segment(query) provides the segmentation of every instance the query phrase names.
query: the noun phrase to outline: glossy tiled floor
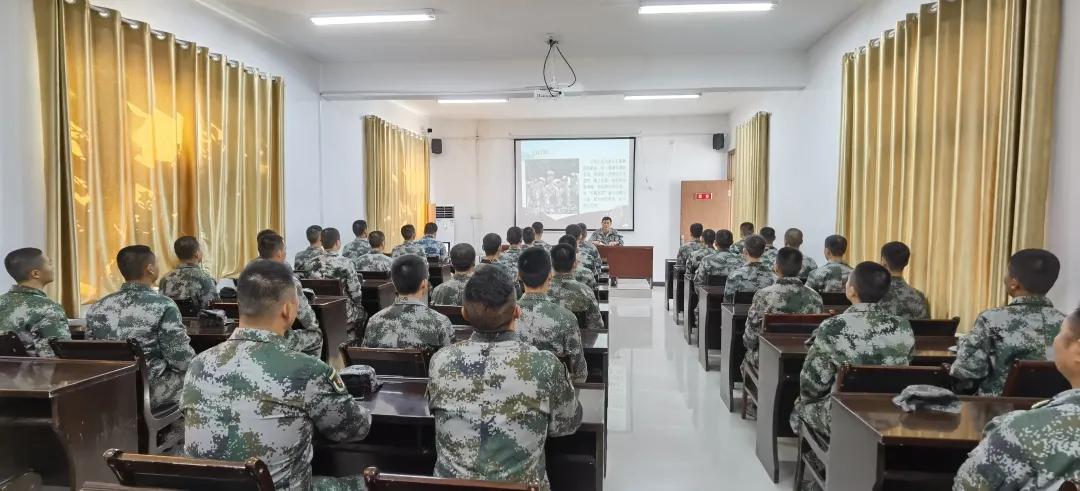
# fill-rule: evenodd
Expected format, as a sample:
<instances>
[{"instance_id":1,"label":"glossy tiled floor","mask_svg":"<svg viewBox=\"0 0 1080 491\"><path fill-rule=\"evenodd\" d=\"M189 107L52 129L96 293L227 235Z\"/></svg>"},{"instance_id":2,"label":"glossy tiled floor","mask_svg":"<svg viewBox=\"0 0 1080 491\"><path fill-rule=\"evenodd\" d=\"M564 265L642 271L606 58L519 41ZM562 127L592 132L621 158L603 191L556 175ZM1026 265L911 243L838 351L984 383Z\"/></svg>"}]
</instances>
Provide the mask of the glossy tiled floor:
<instances>
[{"instance_id":1,"label":"glossy tiled floor","mask_svg":"<svg viewBox=\"0 0 1080 491\"><path fill-rule=\"evenodd\" d=\"M773 484L753 453L755 433L751 422L741 420L737 413L729 413L720 398L720 385L718 372L704 372L697 359L696 347L687 345L664 306L664 288L655 287L650 298L624 298L635 293L613 291L611 295L607 472L604 488L608 491L637 490L756 490L791 489L794 465L794 442L781 446L781 483Z\"/></svg>"}]
</instances>

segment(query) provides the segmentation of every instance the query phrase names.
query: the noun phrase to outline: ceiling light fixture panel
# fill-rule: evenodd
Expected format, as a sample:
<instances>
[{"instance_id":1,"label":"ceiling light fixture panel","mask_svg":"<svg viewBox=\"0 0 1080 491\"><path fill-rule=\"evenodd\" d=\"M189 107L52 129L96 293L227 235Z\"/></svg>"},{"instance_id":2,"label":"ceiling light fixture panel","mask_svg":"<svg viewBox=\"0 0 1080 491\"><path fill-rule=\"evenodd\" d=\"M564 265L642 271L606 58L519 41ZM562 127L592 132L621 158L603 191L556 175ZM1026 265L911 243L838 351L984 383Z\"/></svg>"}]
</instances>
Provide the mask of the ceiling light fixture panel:
<instances>
[{"instance_id":1,"label":"ceiling light fixture panel","mask_svg":"<svg viewBox=\"0 0 1080 491\"><path fill-rule=\"evenodd\" d=\"M629 101L664 100L695 99L701 98L701 94L644 94L642 95L628 95L624 96L624 100Z\"/></svg>"},{"instance_id":2,"label":"ceiling light fixture panel","mask_svg":"<svg viewBox=\"0 0 1080 491\"><path fill-rule=\"evenodd\" d=\"M317 26L364 24L390 23L435 21L435 15L433 9L421 9L419 10L397 11L388 11L335 15L317 15L310 18L311 22Z\"/></svg>"},{"instance_id":3,"label":"ceiling light fixture panel","mask_svg":"<svg viewBox=\"0 0 1080 491\"><path fill-rule=\"evenodd\" d=\"M508 98L476 98L474 99L438 99L438 104L483 104L504 103L508 102Z\"/></svg>"},{"instance_id":4,"label":"ceiling light fixture panel","mask_svg":"<svg viewBox=\"0 0 1080 491\"><path fill-rule=\"evenodd\" d=\"M761 12L773 10L778 4L774 1L700 1L686 0L684 1L643 1L639 8L639 14L669 14L692 13L728 13L751 12Z\"/></svg>"}]
</instances>

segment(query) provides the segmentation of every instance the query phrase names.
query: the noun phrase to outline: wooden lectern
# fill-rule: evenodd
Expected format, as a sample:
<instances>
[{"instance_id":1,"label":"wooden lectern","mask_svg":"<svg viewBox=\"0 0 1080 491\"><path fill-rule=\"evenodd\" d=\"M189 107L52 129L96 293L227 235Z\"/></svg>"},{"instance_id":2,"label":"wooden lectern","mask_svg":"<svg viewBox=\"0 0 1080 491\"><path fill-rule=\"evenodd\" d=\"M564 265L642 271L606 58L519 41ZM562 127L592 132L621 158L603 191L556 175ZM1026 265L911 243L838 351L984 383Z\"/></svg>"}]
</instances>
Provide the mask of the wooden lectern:
<instances>
[{"instance_id":1,"label":"wooden lectern","mask_svg":"<svg viewBox=\"0 0 1080 491\"><path fill-rule=\"evenodd\" d=\"M609 276L617 278L635 278L646 279L651 282L653 281L653 246L596 246L601 258L608 260Z\"/></svg>"}]
</instances>

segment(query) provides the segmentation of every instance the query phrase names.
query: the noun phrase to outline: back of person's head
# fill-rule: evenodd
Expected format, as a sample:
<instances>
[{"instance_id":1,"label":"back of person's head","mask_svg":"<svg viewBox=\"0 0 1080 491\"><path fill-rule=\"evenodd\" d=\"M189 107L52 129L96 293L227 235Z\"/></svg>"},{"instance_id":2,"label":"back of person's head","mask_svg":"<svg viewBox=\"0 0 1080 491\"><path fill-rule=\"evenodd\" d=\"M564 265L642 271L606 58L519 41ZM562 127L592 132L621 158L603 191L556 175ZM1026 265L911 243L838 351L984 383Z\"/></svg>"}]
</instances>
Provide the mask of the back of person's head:
<instances>
[{"instance_id":1,"label":"back of person's head","mask_svg":"<svg viewBox=\"0 0 1080 491\"><path fill-rule=\"evenodd\" d=\"M532 244L535 240L535 231L531 227L527 227L522 230L522 240L525 245Z\"/></svg>"},{"instance_id":2,"label":"back of person's head","mask_svg":"<svg viewBox=\"0 0 1080 491\"><path fill-rule=\"evenodd\" d=\"M150 247L143 245L133 245L122 248L118 253L116 261L119 270L126 281L133 281L141 279L145 277L147 267L155 263L156 258Z\"/></svg>"},{"instance_id":3,"label":"back of person's head","mask_svg":"<svg viewBox=\"0 0 1080 491\"><path fill-rule=\"evenodd\" d=\"M556 272L561 273L567 273L572 272L576 261L576 251L572 246L565 244L560 244L553 247L550 252L552 264Z\"/></svg>"},{"instance_id":4,"label":"back of person's head","mask_svg":"<svg viewBox=\"0 0 1080 491\"><path fill-rule=\"evenodd\" d=\"M716 232L716 237L714 242L716 247L723 249L727 249L731 247L734 243L734 239L733 234L730 230L726 229L722 229Z\"/></svg>"},{"instance_id":5,"label":"back of person's head","mask_svg":"<svg viewBox=\"0 0 1080 491\"><path fill-rule=\"evenodd\" d=\"M323 228L318 225L310 225L306 230L305 235L308 241L310 245L321 241L321 239ZM271 233L276 233L272 231L268 231Z\"/></svg>"},{"instance_id":6,"label":"back of person's head","mask_svg":"<svg viewBox=\"0 0 1080 491\"><path fill-rule=\"evenodd\" d=\"M789 228L785 233L784 240L785 246L797 248L801 246L803 242L803 233L800 229L796 228Z\"/></svg>"},{"instance_id":7,"label":"back of person's head","mask_svg":"<svg viewBox=\"0 0 1080 491\"><path fill-rule=\"evenodd\" d=\"M472 269L475 264L476 256L476 251L472 245L465 243L460 243L451 248L450 253L450 262L455 271L460 272L464 272Z\"/></svg>"},{"instance_id":8,"label":"back of person's head","mask_svg":"<svg viewBox=\"0 0 1080 491\"><path fill-rule=\"evenodd\" d=\"M544 250L537 248L531 248L522 252L518 260L518 270L523 283L530 288L538 288L544 284L550 275L552 268L551 256Z\"/></svg>"},{"instance_id":9,"label":"back of person's head","mask_svg":"<svg viewBox=\"0 0 1080 491\"><path fill-rule=\"evenodd\" d=\"M416 232L416 230L414 226L410 224L405 224L407 225L402 226L400 230L401 235L404 240L408 241L414 239Z\"/></svg>"},{"instance_id":10,"label":"back of person's head","mask_svg":"<svg viewBox=\"0 0 1080 491\"><path fill-rule=\"evenodd\" d=\"M801 252L797 249L789 247L783 247L777 251L775 266L783 277L798 277L802 268L803 256Z\"/></svg>"},{"instance_id":11,"label":"back of person's head","mask_svg":"<svg viewBox=\"0 0 1080 491\"><path fill-rule=\"evenodd\" d=\"M577 224L580 230L580 236L585 238L586 234L587 236L588 230L587 226L583 223L579 223Z\"/></svg>"},{"instance_id":12,"label":"back of person's head","mask_svg":"<svg viewBox=\"0 0 1080 491\"><path fill-rule=\"evenodd\" d=\"M259 238L258 247L259 257L263 259L274 259L279 252L284 256L285 246L285 241L279 234L269 234Z\"/></svg>"},{"instance_id":13,"label":"back of person's head","mask_svg":"<svg viewBox=\"0 0 1080 491\"><path fill-rule=\"evenodd\" d=\"M364 234L367 230L368 226L366 220L355 220L352 225L352 230L355 236L359 237Z\"/></svg>"},{"instance_id":14,"label":"back of person's head","mask_svg":"<svg viewBox=\"0 0 1080 491\"><path fill-rule=\"evenodd\" d=\"M573 237L576 239L580 238L582 234L581 229L578 225L574 224L569 224L565 230L565 234Z\"/></svg>"},{"instance_id":15,"label":"back of person's head","mask_svg":"<svg viewBox=\"0 0 1080 491\"><path fill-rule=\"evenodd\" d=\"M1059 372L1069 380L1076 380L1080 375L1080 307L1070 313L1062 324L1059 333L1055 338L1053 343L1054 357L1054 363Z\"/></svg>"},{"instance_id":16,"label":"back of person's head","mask_svg":"<svg viewBox=\"0 0 1080 491\"><path fill-rule=\"evenodd\" d=\"M325 249L329 249L333 247L340 242L340 232L335 228L326 228L322 231L321 242Z\"/></svg>"},{"instance_id":17,"label":"back of person's head","mask_svg":"<svg viewBox=\"0 0 1080 491\"><path fill-rule=\"evenodd\" d=\"M564 244L569 245L575 248L575 252L578 244L577 237L567 234L559 238L558 244Z\"/></svg>"},{"instance_id":18,"label":"back of person's head","mask_svg":"<svg viewBox=\"0 0 1080 491\"><path fill-rule=\"evenodd\" d=\"M849 284L855 291L860 301L866 303L875 303L881 300L888 292L892 276L890 272L883 266L877 263L868 261L857 264L849 276Z\"/></svg>"},{"instance_id":19,"label":"back of person's head","mask_svg":"<svg viewBox=\"0 0 1080 491\"><path fill-rule=\"evenodd\" d=\"M760 229L760 235L765 239L767 243L773 243L776 238L776 233L774 228L770 227L764 227Z\"/></svg>"},{"instance_id":20,"label":"back of person's head","mask_svg":"<svg viewBox=\"0 0 1080 491\"><path fill-rule=\"evenodd\" d=\"M544 230L544 226L542 222L537 221L533 223L532 223L531 227L533 230L536 236L540 236L543 234Z\"/></svg>"},{"instance_id":21,"label":"back of person's head","mask_svg":"<svg viewBox=\"0 0 1080 491\"><path fill-rule=\"evenodd\" d=\"M45 261L45 256L42 250L35 248L21 248L8 253L4 261L5 268L10 276L17 282L23 282L29 280L33 272L44 267Z\"/></svg>"},{"instance_id":22,"label":"back of person's head","mask_svg":"<svg viewBox=\"0 0 1080 491\"><path fill-rule=\"evenodd\" d=\"M765 239L758 235L754 234L744 239L744 249L751 258L760 258L764 253L766 245Z\"/></svg>"},{"instance_id":23,"label":"back of person's head","mask_svg":"<svg viewBox=\"0 0 1080 491\"><path fill-rule=\"evenodd\" d=\"M508 229L506 233L506 240L509 244L513 245L517 245L521 244L523 232L521 228L516 226L513 226Z\"/></svg>"},{"instance_id":24,"label":"back of person's head","mask_svg":"<svg viewBox=\"0 0 1080 491\"><path fill-rule=\"evenodd\" d=\"M894 241L885 244L881 250L881 257L886 267L891 271L897 272L903 270L909 263L911 252L908 246L901 242Z\"/></svg>"},{"instance_id":25,"label":"back of person's head","mask_svg":"<svg viewBox=\"0 0 1080 491\"><path fill-rule=\"evenodd\" d=\"M754 234L755 230L754 224L750 222L742 222L739 228L741 236L744 238L750 235Z\"/></svg>"},{"instance_id":26,"label":"back of person's head","mask_svg":"<svg viewBox=\"0 0 1080 491\"><path fill-rule=\"evenodd\" d=\"M438 231L438 227L436 223L430 222L425 224L424 229L424 235L435 235Z\"/></svg>"},{"instance_id":27,"label":"back of person's head","mask_svg":"<svg viewBox=\"0 0 1080 491\"><path fill-rule=\"evenodd\" d=\"M242 272L236 283L237 302L240 317L265 318L275 315L284 303L297 301L297 297L291 269L283 263L272 261L253 261Z\"/></svg>"},{"instance_id":28,"label":"back of person's head","mask_svg":"<svg viewBox=\"0 0 1080 491\"><path fill-rule=\"evenodd\" d=\"M200 249L199 241L195 237L189 236L184 236L177 239L174 243L174 252L179 260L184 261L189 261L195 258Z\"/></svg>"},{"instance_id":29,"label":"back of person's head","mask_svg":"<svg viewBox=\"0 0 1080 491\"><path fill-rule=\"evenodd\" d=\"M838 235L830 235L825 240L825 248L833 257L842 257L846 252L848 245L848 241L844 236Z\"/></svg>"},{"instance_id":30,"label":"back of person's head","mask_svg":"<svg viewBox=\"0 0 1080 491\"><path fill-rule=\"evenodd\" d=\"M1054 254L1042 249L1026 249L1017 252L1011 256L1008 266L1009 276L1017 281L1022 288L1031 293L1044 295L1050 291L1056 282L1060 271L1060 262Z\"/></svg>"},{"instance_id":31,"label":"back of person's head","mask_svg":"<svg viewBox=\"0 0 1080 491\"><path fill-rule=\"evenodd\" d=\"M277 234L277 232L271 229L263 229L258 232L256 236L256 240L257 240L265 235L273 234ZM320 230L321 232L321 227Z\"/></svg>"},{"instance_id":32,"label":"back of person's head","mask_svg":"<svg viewBox=\"0 0 1080 491\"><path fill-rule=\"evenodd\" d=\"M372 231L368 236L368 241L370 245L373 249L378 249L384 246L385 240L385 236L383 232L379 231Z\"/></svg>"},{"instance_id":33,"label":"back of person's head","mask_svg":"<svg viewBox=\"0 0 1080 491\"><path fill-rule=\"evenodd\" d=\"M428 264L427 260L413 254L406 254L398 257L392 262L391 271L391 278L397 292L404 295L413 294L418 292L424 280L428 278Z\"/></svg>"},{"instance_id":34,"label":"back of person's head","mask_svg":"<svg viewBox=\"0 0 1080 491\"><path fill-rule=\"evenodd\" d=\"M693 223L690 227L690 233L692 238L696 239L700 238L703 233L703 225L700 223Z\"/></svg>"},{"instance_id":35,"label":"back of person's head","mask_svg":"<svg viewBox=\"0 0 1080 491\"><path fill-rule=\"evenodd\" d=\"M716 237L716 232L712 229L706 229L703 233L702 237L705 244L710 245L714 245Z\"/></svg>"},{"instance_id":36,"label":"back of person's head","mask_svg":"<svg viewBox=\"0 0 1080 491\"><path fill-rule=\"evenodd\" d=\"M515 300L515 288L510 277L502 268L494 267L482 267L467 281L463 294L463 315L475 330L490 332L507 330L517 316L517 306Z\"/></svg>"},{"instance_id":37,"label":"back of person's head","mask_svg":"<svg viewBox=\"0 0 1080 491\"><path fill-rule=\"evenodd\" d=\"M497 233L487 233L482 239L482 248L487 256L493 256L497 254L502 244L502 239Z\"/></svg>"}]
</instances>

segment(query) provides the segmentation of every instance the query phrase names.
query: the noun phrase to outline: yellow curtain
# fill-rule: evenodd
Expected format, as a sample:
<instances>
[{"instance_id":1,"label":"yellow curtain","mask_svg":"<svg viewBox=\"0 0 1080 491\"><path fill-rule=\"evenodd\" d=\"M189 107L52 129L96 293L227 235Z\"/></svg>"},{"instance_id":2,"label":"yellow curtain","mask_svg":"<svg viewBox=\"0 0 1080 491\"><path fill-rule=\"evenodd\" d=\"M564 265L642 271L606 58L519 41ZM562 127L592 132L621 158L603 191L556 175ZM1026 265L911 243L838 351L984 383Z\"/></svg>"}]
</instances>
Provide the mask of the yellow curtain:
<instances>
[{"instance_id":1,"label":"yellow curtain","mask_svg":"<svg viewBox=\"0 0 1080 491\"><path fill-rule=\"evenodd\" d=\"M365 116L364 121L364 168L366 212L369 222L369 229L384 231L387 241L387 250L403 242L399 232L401 225L412 224L417 227L419 236L427 219L429 200L429 156L426 138L391 124L376 116Z\"/></svg>"},{"instance_id":2,"label":"yellow curtain","mask_svg":"<svg viewBox=\"0 0 1080 491\"><path fill-rule=\"evenodd\" d=\"M734 182L732 186L732 225L744 222L750 222L762 226L767 222L768 216L769 131L770 113L759 112L748 121L738 126L736 130L736 142L735 161L732 166Z\"/></svg>"},{"instance_id":3,"label":"yellow curtain","mask_svg":"<svg viewBox=\"0 0 1080 491\"><path fill-rule=\"evenodd\" d=\"M116 251L129 244L146 244L156 251L165 271L175 264L171 243L180 235L195 235L203 244L206 267L217 276L235 275L257 253L253 235L262 228L282 228L283 204L281 138L283 91L282 81L139 22L122 18L117 11L91 6L84 0L44 0L36 2L43 90L50 255L59 259L61 269L57 289L70 315L77 312L78 303L89 303L118 288L122 280L114 264Z\"/></svg>"},{"instance_id":4,"label":"yellow curtain","mask_svg":"<svg viewBox=\"0 0 1080 491\"><path fill-rule=\"evenodd\" d=\"M852 261L878 260L880 246L895 239L909 244L913 252L907 279L929 296L934 317L960 316L966 328L982 309L1003 303L1006 294L1002 285L1007 258L1018 249L1044 246L1054 83L1060 25L1061 0L957 0L924 5L881 37L843 58L843 101L840 174L838 194L838 232L850 238Z\"/></svg>"}]
</instances>

